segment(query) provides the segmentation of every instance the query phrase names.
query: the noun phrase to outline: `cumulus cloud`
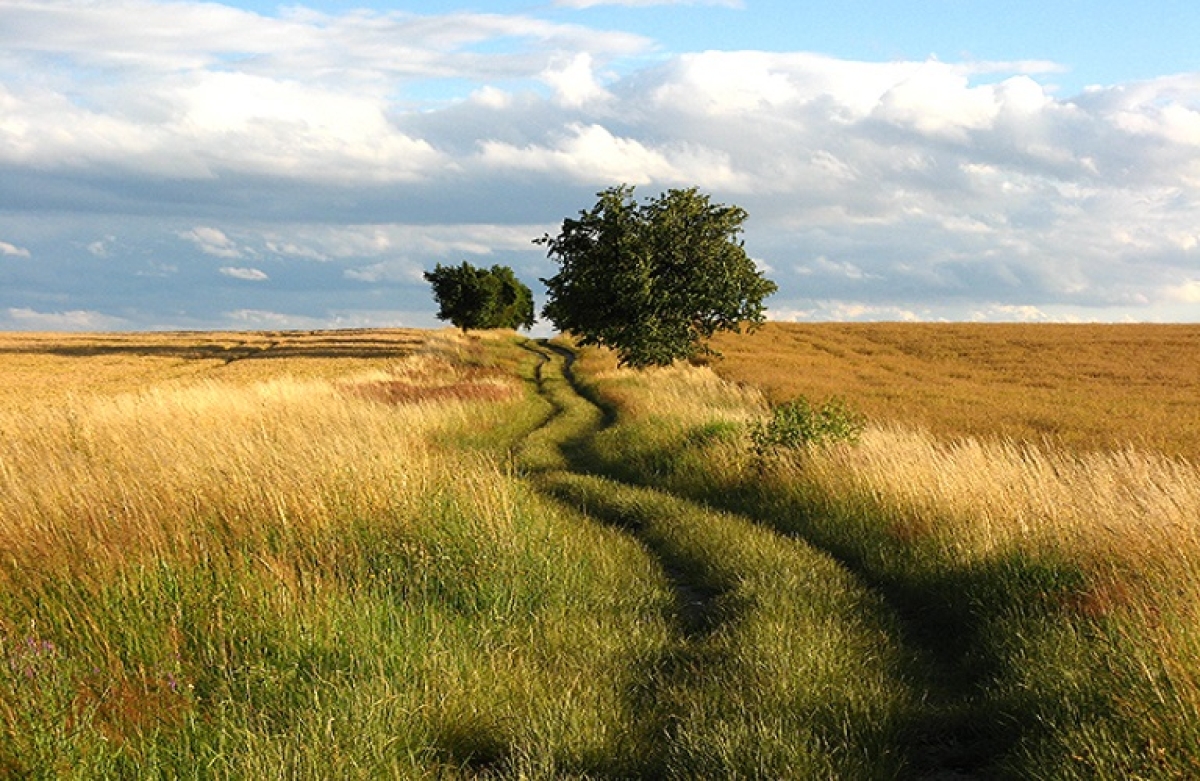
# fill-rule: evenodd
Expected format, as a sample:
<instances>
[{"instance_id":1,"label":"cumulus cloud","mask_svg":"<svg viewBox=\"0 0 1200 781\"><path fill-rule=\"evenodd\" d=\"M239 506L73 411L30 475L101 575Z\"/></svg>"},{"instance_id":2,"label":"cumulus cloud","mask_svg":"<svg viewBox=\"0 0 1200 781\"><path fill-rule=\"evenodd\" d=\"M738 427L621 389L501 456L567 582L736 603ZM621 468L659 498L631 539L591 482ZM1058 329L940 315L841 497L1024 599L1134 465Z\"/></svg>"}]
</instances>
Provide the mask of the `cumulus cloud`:
<instances>
[{"instance_id":1,"label":"cumulus cloud","mask_svg":"<svg viewBox=\"0 0 1200 781\"><path fill-rule=\"evenodd\" d=\"M1167 291L1167 297L1172 300L1187 304L1200 304L1200 279L1189 279L1178 285L1170 287Z\"/></svg>"},{"instance_id":2,"label":"cumulus cloud","mask_svg":"<svg viewBox=\"0 0 1200 781\"><path fill-rule=\"evenodd\" d=\"M247 281L265 281L270 278L266 273L256 268L240 267L223 267L218 270L223 275L236 279Z\"/></svg>"},{"instance_id":3,"label":"cumulus cloud","mask_svg":"<svg viewBox=\"0 0 1200 781\"><path fill-rule=\"evenodd\" d=\"M0 256L16 257L23 258L30 258L31 254L29 250L4 241L0 241Z\"/></svg>"},{"instance_id":4,"label":"cumulus cloud","mask_svg":"<svg viewBox=\"0 0 1200 781\"><path fill-rule=\"evenodd\" d=\"M0 161L56 168L103 165L155 175L206 180L231 172L357 183L411 181L451 165L428 140L403 133L392 121L395 96L420 81L443 78L551 80L568 101L583 99L599 88L589 81L592 61L647 50L649 43L640 37L617 32L601 32L524 17L474 13L427 17L410 14L358 12L333 17L297 7L277 19L209 3L122 0L82 7L69 4L6 4L0 8L0 44L14 53L16 65L45 75L0 86ZM507 38L530 42L533 48L484 58L472 49L479 44ZM105 77L80 101L71 81L77 68L88 68ZM564 51L578 52L576 64L554 70Z\"/></svg>"},{"instance_id":5,"label":"cumulus cloud","mask_svg":"<svg viewBox=\"0 0 1200 781\"><path fill-rule=\"evenodd\" d=\"M647 184L651 183L680 184L703 180L710 186L744 187L722 151L683 141L655 146L630 137L619 137L603 125L574 123L565 127L562 135L548 144L533 144L522 147L499 141L482 141L479 158L485 167L566 176L580 182Z\"/></svg>"},{"instance_id":6,"label":"cumulus cloud","mask_svg":"<svg viewBox=\"0 0 1200 781\"><path fill-rule=\"evenodd\" d=\"M295 6L268 17L212 3L117 0L104 3L0 3L0 168L0 256L27 258L58 240L56 279L72 280L72 256L105 258L105 273L138 276L169 265L180 285L194 281L186 253L220 258L225 276L261 282L264 257L311 281L307 312L279 317L329 319L329 296L360 296L390 285L414 295L419 269L468 256L519 265L530 279L550 273L544 251L530 244L609 185L633 183L642 195L693 184L747 210L746 249L769 265L780 289L772 314L781 317L1023 319L1189 315L1200 292L1200 74L1178 74L1060 94L1051 81L1062 67L1050 62L854 61L808 52L717 51L665 54L642 36L508 14L324 13ZM185 296L162 284L160 311L176 312ZM259 287L265 311L293 311L270 300L270 286ZM586 8L601 0L560 0L559 7ZM35 313L47 290L19 301ZM417 309L431 307L424 289Z\"/></svg>"},{"instance_id":7,"label":"cumulus cloud","mask_svg":"<svg viewBox=\"0 0 1200 781\"><path fill-rule=\"evenodd\" d=\"M222 258L238 258L243 256L243 250L222 231L211 227L199 226L180 234L181 237L194 243L200 250L206 254Z\"/></svg>"},{"instance_id":8,"label":"cumulus cloud","mask_svg":"<svg viewBox=\"0 0 1200 781\"><path fill-rule=\"evenodd\" d=\"M567 107L579 107L589 102L605 100L612 96L600 85L593 68L593 57L585 52L576 55L566 63L553 65L542 73L542 79L553 88L559 102Z\"/></svg>"}]
</instances>

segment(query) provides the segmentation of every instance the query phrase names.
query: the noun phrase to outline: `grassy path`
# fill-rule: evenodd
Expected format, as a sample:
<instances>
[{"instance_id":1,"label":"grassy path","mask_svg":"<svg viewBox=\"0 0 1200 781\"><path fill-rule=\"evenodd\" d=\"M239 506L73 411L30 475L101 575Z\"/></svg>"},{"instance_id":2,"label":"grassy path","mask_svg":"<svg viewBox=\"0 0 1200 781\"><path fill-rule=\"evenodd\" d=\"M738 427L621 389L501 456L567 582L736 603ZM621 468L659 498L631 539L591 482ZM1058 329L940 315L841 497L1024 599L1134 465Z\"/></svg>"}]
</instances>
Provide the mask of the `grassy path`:
<instances>
[{"instance_id":1,"label":"grassy path","mask_svg":"<svg viewBox=\"0 0 1200 781\"><path fill-rule=\"evenodd\" d=\"M905 749L920 696L910 685L911 658L898 641L900 626L879 596L834 559L803 542L734 514L719 512L671 494L604 476L588 445L610 420L574 386L570 374L571 354L559 348L539 344L538 388L556 412L524 442L517 461L543 492L631 535L650 553L676 591L673 642L660 658L647 661L632 708L642 749L644 777L799 778L875 778L914 777L911 752Z\"/></svg>"},{"instance_id":2,"label":"grassy path","mask_svg":"<svg viewBox=\"0 0 1200 781\"><path fill-rule=\"evenodd\" d=\"M1136 579L1116 580L1095 561L1092 566L1053 541L971 548L976 519L970 514L951 525L942 506L888 504L875 492L879 483L846 479L860 447L765 458L750 451L746 428L762 410L733 386L714 384L707 373L680 368L648 373L620 372L585 354L589 368L578 380L579 392L616 412L574 456L573 466L619 484L649 490L774 535L836 572L827 591L797 592L789 599L839 601L831 593L860 592L873 604L871 623L880 632L876 668L903 692L892 702L899 710L882 729L898 777L922 779L1025 778L1196 778L1195 637L1191 611L1170 618L1164 592L1143 591L1145 604L1133 597ZM763 564L746 557L749 538L734 532L709 553L736 584L748 583ZM845 698L856 691L857 681L799 675L791 686L829 687ZM661 528L671 535L670 524L657 519L637 529L645 543ZM830 621L865 621L848 600ZM879 750L848 731L842 738L850 750ZM1168 596L1186 582L1186 571L1164 579ZM795 615L779 611L778 625L790 628ZM760 680L763 693L783 683ZM1103 596L1113 587L1124 602ZM926 469L922 487L937 481Z\"/></svg>"}]
</instances>

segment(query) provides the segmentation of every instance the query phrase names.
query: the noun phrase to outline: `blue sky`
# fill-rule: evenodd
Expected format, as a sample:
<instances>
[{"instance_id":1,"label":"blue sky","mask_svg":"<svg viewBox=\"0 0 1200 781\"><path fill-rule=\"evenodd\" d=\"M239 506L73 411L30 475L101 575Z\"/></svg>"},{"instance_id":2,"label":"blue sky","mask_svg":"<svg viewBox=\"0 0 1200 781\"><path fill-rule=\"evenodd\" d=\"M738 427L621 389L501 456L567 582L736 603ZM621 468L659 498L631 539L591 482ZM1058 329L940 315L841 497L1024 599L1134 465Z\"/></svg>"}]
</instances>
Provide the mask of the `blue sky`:
<instances>
[{"instance_id":1,"label":"blue sky","mask_svg":"<svg viewBox=\"0 0 1200 781\"><path fill-rule=\"evenodd\" d=\"M0 329L308 328L385 325L436 326L435 307L420 272L438 263L510 264L533 288L555 268L531 241L594 202L597 190L627 182L647 197L672 187L695 186L747 209L746 248L780 286L768 315L785 320L971 320L1200 321L1200 11L1196 3L892 1L847 0L837 4L744 0L677 2L546 0L542 2L164 2L160 0L0 0Z\"/></svg>"}]
</instances>

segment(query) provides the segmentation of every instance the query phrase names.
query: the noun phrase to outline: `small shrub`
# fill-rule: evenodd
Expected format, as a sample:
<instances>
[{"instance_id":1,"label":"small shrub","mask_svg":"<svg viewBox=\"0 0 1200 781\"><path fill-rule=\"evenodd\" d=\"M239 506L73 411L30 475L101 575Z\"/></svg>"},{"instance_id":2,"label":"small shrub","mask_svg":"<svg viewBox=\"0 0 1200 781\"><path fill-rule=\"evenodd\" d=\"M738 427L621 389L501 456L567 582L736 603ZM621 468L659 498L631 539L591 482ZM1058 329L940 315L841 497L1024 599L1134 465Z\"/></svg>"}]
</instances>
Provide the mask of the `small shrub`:
<instances>
[{"instance_id":1,"label":"small shrub","mask_svg":"<svg viewBox=\"0 0 1200 781\"><path fill-rule=\"evenodd\" d=\"M804 396L773 407L771 418L753 427L751 435L755 451L760 457L779 449L802 449L837 442L856 442L865 427L865 420L860 414L850 409L843 400L836 398L827 400L819 406L814 406Z\"/></svg>"}]
</instances>

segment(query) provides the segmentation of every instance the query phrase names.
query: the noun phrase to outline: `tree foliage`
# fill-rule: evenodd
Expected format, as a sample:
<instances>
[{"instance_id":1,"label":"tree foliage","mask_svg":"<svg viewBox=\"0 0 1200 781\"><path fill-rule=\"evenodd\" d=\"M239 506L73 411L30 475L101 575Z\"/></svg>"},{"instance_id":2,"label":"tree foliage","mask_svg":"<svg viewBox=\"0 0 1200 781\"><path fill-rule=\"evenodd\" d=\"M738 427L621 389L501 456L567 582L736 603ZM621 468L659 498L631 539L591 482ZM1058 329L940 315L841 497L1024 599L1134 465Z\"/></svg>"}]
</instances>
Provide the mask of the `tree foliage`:
<instances>
[{"instance_id":1,"label":"tree foliage","mask_svg":"<svg viewBox=\"0 0 1200 781\"><path fill-rule=\"evenodd\" d=\"M549 292L543 314L558 330L574 334L581 343L615 348L621 363L637 367L664 365L710 351L704 342L719 330L739 331L743 323L761 324L765 311L762 301L778 288L762 276L746 253L740 236L747 213L739 207L716 204L695 188L671 191L638 204L631 186L619 186L600 192L595 206L575 219L564 219L560 234L536 239L560 265L558 274L543 281Z\"/></svg>"},{"instance_id":2,"label":"tree foliage","mask_svg":"<svg viewBox=\"0 0 1200 781\"><path fill-rule=\"evenodd\" d=\"M533 298L530 289L517 279L511 268L497 265L488 269L475 267L464 261L460 266L445 266L438 264L433 271L424 272L424 278L432 285L434 297L439 306L438 318L448 321L465 332L470 329L511 328L531 328L534 322Z\"/></svg>"}]
</instances>

